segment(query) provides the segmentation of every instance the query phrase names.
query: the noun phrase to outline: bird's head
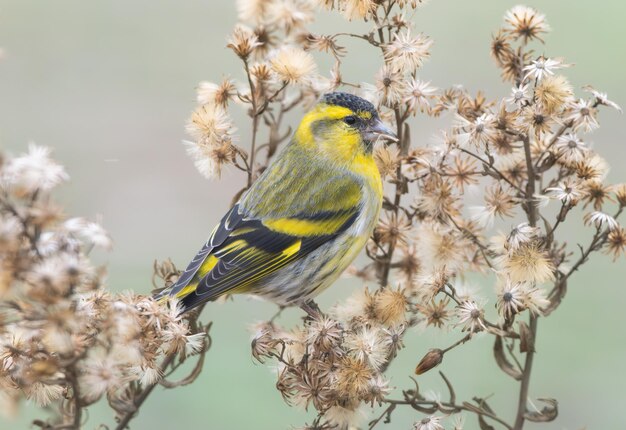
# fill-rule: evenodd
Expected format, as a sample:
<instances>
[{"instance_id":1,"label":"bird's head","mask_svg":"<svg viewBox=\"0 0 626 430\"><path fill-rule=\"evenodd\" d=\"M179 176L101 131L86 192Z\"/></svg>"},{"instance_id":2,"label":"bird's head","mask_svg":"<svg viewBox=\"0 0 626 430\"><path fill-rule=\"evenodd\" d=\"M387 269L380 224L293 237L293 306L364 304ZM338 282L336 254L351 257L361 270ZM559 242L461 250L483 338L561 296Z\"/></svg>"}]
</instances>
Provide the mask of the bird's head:
<instances>
[{"instance_id":1,"label":"bird's head","mask_svg":"<svg viewBox=\"0 0 626 430\"><path fill-rule=\"evenodd\" d=\"M393 131L383 124L373 104L362 98L351 94L340 92L326 93L314 108L305 115L295 134L296 143L318 151L324 155L338 162L351 160L360 155L371 156L374 143L379 140L397 141L397 137Z\"/></svg>"}]
</instances>

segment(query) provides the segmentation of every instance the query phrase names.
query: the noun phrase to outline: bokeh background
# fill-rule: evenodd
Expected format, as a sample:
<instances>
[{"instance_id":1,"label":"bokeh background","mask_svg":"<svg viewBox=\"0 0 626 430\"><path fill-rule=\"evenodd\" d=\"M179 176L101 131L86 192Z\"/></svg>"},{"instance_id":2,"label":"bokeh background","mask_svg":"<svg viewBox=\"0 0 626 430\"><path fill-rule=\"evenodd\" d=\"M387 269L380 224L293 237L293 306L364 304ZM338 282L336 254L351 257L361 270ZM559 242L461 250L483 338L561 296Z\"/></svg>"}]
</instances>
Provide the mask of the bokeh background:
<instances>
[{"instance_id":1,"label":"bokeh background","mask_svg":"<svg viewBox=\"0 0 626 430\"><path fill-rule=\"evenodd\" d=\"M237 17L234 2L229 0L91 0L0 0L0 45L5 53L0 63L0 148L15 155L26 150L29 141L53 147L55 157L66 166L72 178L56 195L69 214L100 218L116 242L113 253L94 255L97 261L109 264L109 286L115 290L149 291L153 260L169 257L183 267L224 212L242 178L231 171L219 182L208 182L197 173L183 148L184 124L195 103L195 87L200 80L218 81L225 76L242 79L239 61L223 45ZM555 397L561 402L558 421L542 426L529 424L528 429L614 429L625 428L626 380L626 265L622 259L613 265L608 257L597 255L572 279L565 305L549 318L541 321L531 391L532 397ZM287 407L274 387L275 378L268 367L254 363L250 357L248 324L272 316L274 306L241 297L223 304L212 304L205 309L205 317L213 320L213 345L201 376L194 385L169 391L157 389L132 423L132 429L200 428L223 429L287 429L311 420L311 413ZM501 23L504 12L517 3L500 0L434 0L412 17L417 27L435 40L431 58L420 74L439 88L461 83L474 92L481 88L493 99L509 93L489 55L490 35ZM626 105L625 67L626 3L620 0L589 2L564 0L534 1L525 2L545 12L553 31L539 51L550 56L562 56L576 66L565 72L576 88L592 83L621 105ZM517 386L494 367L489 338L480 338L446 356L442 369L456 385L460 399L493 395L492 404L503 416L511 417L517 400ZM626 181L626 117L607 109L600 117L602 127L589 138L613 166L609 179L614 182ZM409 389L413 384L408 378L420 357L430 348L448 345L452 337L437 332L409 333L406 348L391 368L392 386ZM343 70L348 82L372 81L380 61L375 52L354 40ZM450 123L450 117L438 122L419 118L413 131L417 144L428 144L439 127ZM355 280L343 279L319 299L322 308L347 297L355 287ZM335 14L323 13L312 29L318 32L344 31L348 24ZM42 414L26 403L22 414L15 421L0 420L1 429L29 428L31 419ZM114 423L109 410L103 405L90 409L88 428ZM399 410L386 428L407 429L419 414ZM418 378L422 389L446 392L435 371ZM249 137L248 122L236 106L232 111L243 143ZM300 312L289 311L282 320L286 325L297 321ZM567 233L573 241L586 235L574 226ZM352 23L354 31L365 31L365 25ZM465 428L478 428L472 416Z\"/></svg>"}]
</instances>

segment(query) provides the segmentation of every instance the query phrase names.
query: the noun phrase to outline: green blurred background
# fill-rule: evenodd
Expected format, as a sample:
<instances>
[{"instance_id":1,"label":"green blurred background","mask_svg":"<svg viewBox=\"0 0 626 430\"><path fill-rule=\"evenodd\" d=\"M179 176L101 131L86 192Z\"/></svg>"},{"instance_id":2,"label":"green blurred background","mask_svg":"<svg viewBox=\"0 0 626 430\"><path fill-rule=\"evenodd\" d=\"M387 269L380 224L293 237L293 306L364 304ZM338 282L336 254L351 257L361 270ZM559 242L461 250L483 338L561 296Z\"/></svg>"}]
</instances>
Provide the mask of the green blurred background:
<instances>
[{"instance_id":1,"label":"green blurred background","mask_svg":"<svg viewBox=\"0 0 626 430\"><path fill-rule=\"evenodd\" d=\"M116 243L112 254L96 254L97 261L109 263L109 285L116 290L149 291L153 260L169 257L183 267L227 208L242 177L228 171L221 182L207 182L196 172L181 143L185 137L184 124L195 103L195 87L200 80L218 81L225 76L242 79L239 62L223 45L236 19L235 3L227 0L145 0L69 1L0 0L0 46L5 50L0 65L0 148L14 154L24 151L29 141L51 146L73 179L56 194L69 214L101 218ZM529 429L626 429L623 408L626 401L626 319L625 260L612 264L608 257L598 255L572 279L565 305L548 319L540 319L536 364L531 387L532 398L553 397L561 401L558 421L543 426L528 424ZM214 321L212 334L214 342L201 377L193 385L169 391L158 389L143 407L131 428L287 429L311 420L311 414L286 406L274 388L275 378L269 368L251 361L247 325L273 315L274 306L240 297L228 303L208 305L204 316ZM472 91L483 89L492 99L509 93L489 55L490 34L501 24L503 13L517 2L497 0L438 0L417 11L413 19L417 28L435 39L432 56L419 75L440 88L461 83ZM526 2L545 13L553 30L539 52L564 58L577 66L565 72L576 88L592 83L624 107L626 94L623 78L626 59L625 2L618 0L595 2L554 0ZM492 406L507 418L513 415L518 386L494 368L489 337L482 337L446 356L442 369L456 385L460 399L493 395ZM602 128L588 138L613 166L609 179L614 182L626 181L626 117L607 109L600 116ZM393 387L411 388L408 376L421 356L430 348L449 344L454 336L429 331L407 335L405 348L391 369ZM372 81L381 59L357 40L348 44L352 50L342 70L348 82ZM450 117L439 122L418 118L413 133L418 144L428 144L439 127L449 125ZM320 298L322 308L346 297L355 288L354 280L344 279ZM348 24L335 14L323 13L312 29L321 33L345 30ZM31 418L42 415L29 405L15 421L0 420L0 428L28 428ZM88 428L114 423L107 407L99 406L90 410ZM419 414L399 410L386 428L408 429ZM435 371L419 378L423 390L446 391ZM244 144L250 134L244 115L236 106L232 110ZM289 311L283 320L286 325L297 321L300 312ZM570 227L571 238L586 237L581 227ZM466 429L478 428L472 416L468 417ZM366 25L351 23L355 31L364 31ZM493 313L493 300L486 306Z\"/></svg>"}]
</instances>

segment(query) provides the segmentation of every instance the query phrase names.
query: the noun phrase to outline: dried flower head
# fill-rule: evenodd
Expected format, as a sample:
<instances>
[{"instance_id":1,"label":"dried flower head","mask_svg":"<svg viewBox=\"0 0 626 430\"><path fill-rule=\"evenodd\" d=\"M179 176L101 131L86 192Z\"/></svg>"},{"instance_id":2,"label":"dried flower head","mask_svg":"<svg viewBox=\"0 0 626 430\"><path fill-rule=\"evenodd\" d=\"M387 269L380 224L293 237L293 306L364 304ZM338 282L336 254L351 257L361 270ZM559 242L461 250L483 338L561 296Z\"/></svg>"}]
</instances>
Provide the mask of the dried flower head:
<instances>
[{"instance_id":1,"label":"dried flower head","mask_svg":"<svg viewBox=\"0 0 626 430\"><path fill-rule=\"evenodd\" d=\"M84 240L96 246L106 249L111 249L112 245L112 241L110 237L103 227L98 223L78 217L68 219L63 222L63 226L68 232L79 236Z\"/></svg>"},{"instance_id":2,"label":"dried flower head","mask_svg":"<svg viewBox=\"0 0 626 430\"><path fill-rule=\"evenodd\" d=\"M359 408L359 402L354 400L345 400L339 404L331 407L325 412L325 416L329 423L328 430L336 428L347 429L357 426L363 418L363 413Z\"/></svg>"},{"instance_id":3,"label":"dried flower head","mask_svg":"<svg viewBox=\"0 0 626 430\"><path fill-rule=\"evenodd\" d=\"M527 72L523 80L529 79L527 78L534 79L540 81L545 77L554 75L554 70L562 68L564 66L560 61L553 59L543 57L539 57L537 60L533 60L531 64L522 69Z\"/></svg>"},{"instance_id":4,"label":"dried flower head","mask_svg":"<svg viewBox=\"0 0 626 430\"><path fill-rule=\"evenodd\" d=\"M544 309L551 303L547 298L546 291L538 287L528 287L525 292L524 303L525 307L534 315L542 315Z\"/></svg>"},{"instance_id":5,"label":"dried flower head","mask_svg":"<svg viewBox=\"0 0 626 430\"><path fill-rule=\"evenodd\" d=\"M580 179L601 181L605 179L609 170L609 166L605 159L596 153L591 153L581 161L577 162L573 167L576 174Z\"/></svg>"},{"instance_id":6,"label":"dried flower head","mask_svg":"<svg viewBox=\"0 0 626 430\"><path fill-rule=\"evenodd\" d=\"M265 0L237 0L237 6L238 16L241 21L252 22L262 22L267 19L268 6L272 3Z\"/></svg>"},{"instance_id":7,"label":"dried flower head","mask_svg":"<svg viewBox=\"0 0 626 430\"><path fill-rule=\"evenodd\" d=\"M384 145L376 145L374 149L374 158L380 173L383 179L390 177L391 179L395 179L398 168L400 165L400 151L397 145Z\"/></svg>"},{"instance_id":8,"label":"dried flower head","mask_svg":"<svg viewBox=\"0 0 626 430\"><path fill-rule=\"evenodd\" d=\"M477 168L475 160L458 156L454 158L454 164L449 166L449 171L447 172L453 180L454 186L463 192L466 186L473 185L478 183L477 174Z\"/></svg>"},{"instance_id":9,"label":"dried flower head","mask_svg":"<svg viewBox=\"0 0 626 430\"><path fill-rule=\"evenodd\" d=\"M311 78L312 73L316 70L316 65L312 56L308 53L296 47L288 46L277 51L270 62L271 67L278 78L285 83L292 84L304 83Z\"/></svg>"},{"instance_id":10,"label":"dried flower head","mask_svg":"<svg viewBox=\"0 0 626 430\"><path fill-rule=\"evenodd\" d=\"M500 66L504 65L510 58L516 56L511 45L510 36L501 29L498 32L492 35L491 49L490 50L492 56Z\"/></svg>"},{"instance_id":11,"label":"dried flower head","mask_svg":"<svg viewBox=\"0 0 626 430\"><path fill-rule=\"evenodd\" d=\"M523 37L524 43L528 43L531 39L537 39L543 42L540 35L546 33L550 30L544 15L539 13L533 8L521 5L517 5L507 12L504 18L506 24L505 29L518 39Z\"/></svg>"},{"instance_id":12,"label":"dried flower head","mask_svg":"<svg viewBox=\"0 0 626 430\"><path fill-rule=\"evenodd\" d=\"M532 106L528 106L522 110L522 114L518 118L517 127L527 134L532 135L539 139L542 134L550 132L554 123L553 117L547 114L547 113L538 103Z\"/></svg>"},{"instance_id":13,"label":"dried flower head","mask_svg":"<svg viewBox=\"0 0 626 430\"><path fill-rule=\"evenodd\" d=\"M254 63L250 68L250 73L253 79L257 84L264 85L268 83L273 77L273 73L271 68L269 64L265 63Z\"/></svg>"},{"instance_id":14,"label":"dried flower head","mask_svg":"<svg viewBox=\"0 0 626 430\"><path fill-rule=\"evenodd\" d=\"M257 35L249 28L243 25L237 25L234 29L228 41L227 47L233 50L237 56L246 61L250 55L260 44Z\"/></svg>"},{"instance_id":15,"label":"dried flower head","mask_svg":"<svg viewBox=\"0 0 626 430\"><path fill-rule=\"evenodd\" d=\"M387 326L395 326L404 323L406 320L406 310L408 303L405 293L401 288L395 289L388 287L378 292L375 296L375 311L378 321Z\"/></svg>"},{"instance_id":16,"label":"dried flower head","mask_svg":"<svg viewBox=\"0 0 626 430\"><path fill-rule=\"evenodd\" d=\"M372 407L375 403L381 406L383 402L392 391L392 389L389 385L389 381L380 374L370 380L370 384L369 391L366 397Z\"/></svg>"},{"instance_id":17,"label":"dried flower head","mask_svg":"<svg viewBox=\"0 0 626 430\"><path fill-rule=\"evenodd\" d=\"M566 181L559 183L557 187L550 187L546 189L547 194L551 197L559 200L565 205L576 205L577 203L583 195L583 192L581 188L580 183L576 181L566 180Z\"/></svg>"},{"instance_id":18,"label":"dried flower head","mask_svg":"<svg viewBox=\"0 0 626 430\"><path fill-rule=\"evenodd\" d=\"M521 224L520 224L512 230L507 238L506 248L513 252L518 249L522 246L536 240L539 236L540 232L540 228L531 226L526 222Z\"/></svg>"},{"instance_id":19,"label":"dried flower head","mask_svg":"<svg viewBox=\"0 0 626 430\"><path fill-rule=\"evenodd\" d=\"M321 351L328 352L339 345L343 336L343 330L339 322L325 316L320 316L312 321L308 324L307 344L312 344L317 349Z\"/></svg>"},{"instance_id":20,"label":"dried flower head","mask_svg":"<svg viewBox=\"0 0 626 430\"><path fill-rule=\"evenodd\" d=\"M602 105L610 107L616 110L621 113L622 111L621 107L616 103L608 99L607 93L600 92L596 90L591 86L587 85L587 86L583 87L584 90L592 94L596 98L596 103Z\"/></svg>"},{"instance_id":21,"label":"dried flower head","mask_svg":"<svg viewBox=\"0 0 626 430\"><path fill-rule=\"evenodd\" d=\"M416 114L418 111L423 112L429 112L431 107L430 103L435 100L435 96L439 89L432 87L430 82L428 82L413 78L414 79L409 80L405 88L405 95L403 101L407 106L411 113Z\"/></svg>"},{"instance_id":22,"label":"dried flower head","mask_svg":"<svg viewBox=\"0 0 626 430\"><path fill-rule=\"evenodd\" d=\"M584 160L589 153L589 147L574 133L566 133L557 138L557 142L554 146L556 150L558 159L570 166L575 164Z\"/></svg>"},{"instance_id":23,"label":"dried flower head","mask_svg":"<svg viewBox=\"0 0 626 430\"><path fill-rule=\"evenodd\" d=\"M413 430L445 430L441 422L444 417L434 416L429 416L424 418L418 422L414 423Z\"/></svg>"},{"instance_id":24,"label":"dried flower head","mask_svg":"<svg viewBox=\"0 0 626 430\"><path fill-rule=\"evenodd\" d=\"M234 131L234 127L230 118L226 111L215 105L206 104L199 107L193 112L187 125L187 132L196 139L200 143L210 145L232 139L231 135Z\"/></svg>"},{"instance_id":25,"label":"dried flower head","mask_svg":"<svg viewBox=\"0 0 626 430\"><path fill-rule=\"evenodd\" d=\"M326 35L319 35L308 33L305 40L308 49L316 50L322 52L330 53L337 58L345 56L347 51L344 47L338 45L334 37Z\"/></svg>"},{"instance_id":26,"label":"dried flower head","mask_svg":"<svg viewBox=\"0 0 626 430\"><path fill-rule=\"evenodd\" d=\"M457 116L458 125L456 129L457 135L457 142L460 147L467 147L468 145L472 145L478 147L485 145L496 137L496 125L494 116L488 113L484 113L473 120L470 120L460 115Z\"/></svg>"},{"instance_id":27,"label":"dried flower head","mask_svg":"<svg viewBox=\"0 0 626 430\"><path fill-rule=\"evenodd\" d=\"M406 246L410 241L409 234L412 228L412 224L406 215L402 212L397 213L393 212L385 212L374 232L374 236L377 241L384 244L393 243L399 243Z\"/></svg>"},{"instance_id":28,"label":"dried flower head","mask_svg":"<svg viewBox=\"0 0 626 430\"><path fill-rule=\"evenodd\" d=\"M405 93L405 83L401 73L390 66L386 65L385 64L377 74L375 78L376 82L377 97L382 105L392 108L398 105L402 100Z\"/></svg>"},{"instance_id":29,"label":"dried flower head","mask_svg":"<svg viewBox=\"0 0 626 430\"><path fill-rule=\"evenodd\" d=\"M484 320L484 309L472 300L466 300L456 307L456 312L458 320L457 325L462 326L462 331L468 331L472 333L487 329Z\"/></svg>"},{"instance_id":30,"label":"dried flower head","mask_svg":"<svg viewBox=\"0 0 626 430\"><path fill-rule=\"evenodd\" d=\"M626 205L626 183L622 183L614 186L613 189L615 196L616 199L620 206L621 207L625 207ZM1 233L0 236L1 238Z\"/></svg>"},{"instance_id":31,"label":"dried flower head","mask_svg":"<svg viewBox=\"0 0 626 430\"><path fill-rule=\"evenodd\" d=\"M207 104L214 104L224 109L228 106L228 102L237 95L237 90L235 84L232 80L226 79L220 84L204 81L199 83L197 91L197 102L202 105Z\"/></svg>"},{"instance_id":32,"label":"dried flower head","mask_svg":"<svg viewBox=\"0 0 626 430\"><path fill-rule=\"evenodd\" d=\"M605 252L612 255L614 260L618 258L622 255L626 253L626 229L619 227L621 228L616 228L610 231L607 237Z\"/></svg>"},{"instance_id":33,"label":"dried flower head","mask_svg":"<svg viewBox=\"0 0 626 430\"><path fill-rule=\"evenodd\" d=\"M385 59L388 65L396 71L414 73L430 56L429 50L432 44L432 40L423 34L419 34L416 36L411 36L410 30L400 33L396 33L395 37L392 43L385 46Z\"/></svg>"},{"instance_id":34,"label":"dried flower head","mask_svg":"<svg viewBox=\"0 0 626 430\"><path fill-rule=\"evenodd\" d=\"M498 287L497 292L497 299L496 306L500 315L508 320L518 313L524 310L525 308L526 289L524 284L519 282L512 282L509 279Z\"/></svg>"},{"instance_id":35,"label":"dried flower head","mask_svg":"<svg viewBox=\"0 0 626 430\"><path fill-rule=\"evenodd\" d=\"M389 355L388 346L380 329L364 327L356 332L352 332L346 335L344 343L344 347L351 357L368 364L373 369L378 370L385 364Z\"/></svg>"},{"instance_id":36,"label":"dried flower head","mask_svg":"<svg viewBox=\"0 0 626 430\"><path fill-rule=\"evenodd\" d=\"M571 85L565 76L561 75L548 75L538 83L535 89L535 94L547 114L550 115L562 111L573 98L573 91Z\"/></svg>"},{"instance_id":37,"label":"dried flower head","mask_svg":"<svg viewBox=\"0 0 626 430\"><path fill-rule=\"evenodd\" d=\"M433 326L437 328L442 328L447 323L453 313L447 308L450 301L449 297L441 300L432 300L425 305L418 304L417 308L425 317L424 322L426 326Z\"/></svg>"},{"instance_id":38,"label":"dried flower head","mask_svg":"<svg viewBox=\"0 0 626 430\"><path fill-rule=\"evenodd\" d=\"M429 218L438 219L443 219L456 216L459 212L459 197L455 192L451 182L445 180L439 176L431 175L424 184L421 195L416 198L416 208L424 212Z\"/></svg>"},{"instance_id":39,"label":"dried flower head","mask_svg":"<svg viewBox=\"0 0 626 430\"><path fill-rule=\"evenodd\" d=\"M454 271L460 268L466 263L468 253L472 245L455 230L434 222L423 222L418 229L417 235L420 239L420 246L418 253L420 260L425 268L436 268L445 267L450 270Z\"/></svg>"},{"instance_id":40,"label":"dried flower head","mask_svg":"<svg viewBox=\"0 0 626 430\"><path fill-rule=\"evenodd\" d=\"M513 282L520 282L541 283L554 279L554 267L546 252L536 240L522 245L507 255L503 257L503 269Z\"/></svg>"},{"instance_id":41,"label":"dried flower head","mask_svg":"<svg viewBox=\"0 0 626 430\"><path fill-rule=\"evenodd\" d=\"M589 203L593 203L594 210L601 210L603 206L606 201L613 201L612 192L613 187L610 185L604 185L601 181L595 180L589 180L584 183L584 193L586 194L584 199L585 203L584 208L586 208Z\"/></svg>"},{"instance_id":42,"label":"dried flower head","mask_svg":"<svg viewBox=\"0 0 626 430\"><path fill-rule=\"evenodd\" d=\"M590 100L579 99L578 101L570 105L570 114L565 118L573 123L574 130L582 130L585 132L590 132L600 127L596 118L597 110Z\"/></svg>"},{"instance_id":43,"label":"dried flower head","mask_svg":"<svg viewBox=\"0 0 626 430\"><path fill-rule=\"evenodd\" d=\"M377 2L374 0L342 0L340 4L343 15L349 20L362 19L366 18L375 10L377 6Z\"/></svg>"},{"instance_id":44,"label":"dried flower head","mask_svg":"<svg viewBox=\"0 0 626 430\"><path fill-rule=\"evenodd\" d=\"M279 340L275 339L272 327L263 323L260 327L256 328L256 331L253 336L251 343L252 354L255 359L260 362L263 363L266 358L268 358L277 353L277 347L280 342Z\"/></svg>"},{"instance_id":45,"label":"dried flower head","mask_svg":"<svg viewBox=\"0 0 626 430\"><path fill-rule=\"evenodd\" d=\"M595 211L585 215L584 218L585 225L595 225L599 229L606 229L610 231L616 230L620 228L618 222L610 215L600 211Z\"/></svg>"},{"instance_id":46,"label":"dried flower head","mask_svg":"<svg viewBox=\"0 0 626 430\"><path fill-rule=\"evenodd\" d=\"M47 192L63 182L68 180L69 178L63 167L50 158L50 149L30 143L28 153L21 156L12 158L3 166L2 173L0 177L0 187L5 188L10 188L12 193L19 197L27 196L39 191L43 192Z\"/></svg>"},{"instance_id":47,"label":"dried flower head","mask_svg":"<svg viewBox=\"0 0 626 430\"><path fill-rule=\"evenodd\" d=\"M310 0L284 0L280 1L268 2L268 22L281 29L287 34L303 29L305 25L313 21L313 17L314 7Z\"/></svg>"},{"instance_id":48,"label":"dried flower head","mask_svg":"<svg viewBox=\"0 0 626 430\"><path fill-rule=\"evenodd\" d=\"M505 218L513 216L513 210L516 205L514 200L507 190L504 189L500 184L496 184L492 188L488 189L484 198L485 202L485 206L478 206L470 207L470 211L473 219L481 225L487 227L491 227L497 217Z\"/></svg>"},{"instance_id":49,"label":"dried flower head","mask_svg":"<svg viewBox=\"0 0 626 430\"><path fill-rule=\"evenodd\" d=\"M529 83L520 83L519 85L512 88L510 97L504 100L508 103L513 104L519 106L523 106L529 103L530 101L529 89L530 85Z\"/></svg>"},{"instance_id":50,"label":"dried flower head","mask_svg":"<svg viewBox=\"0 0 626 430\"><path fill-rule=\"evenodd\" d=\"M369 388L370 382L373 376L373 370L370 366L367 361L358 358L353 356L345 356L337 363L338 367L335 374L336 378L335 388L337 392L340 396L351 397L359 397L367 395Z\"/></svg>"},{"instance_id":51,"label":"dried flower head","mask_svg":"<svg viewBox=\"0 0 626 430\"><path fill-rule=\"evenodd\" d=\"M375 305L375 296L366 288L358 290L344 302L337 305L333 308L333 315L340 321L349 325L358 326L376 320Z\"/></svg>"}]
</instances>

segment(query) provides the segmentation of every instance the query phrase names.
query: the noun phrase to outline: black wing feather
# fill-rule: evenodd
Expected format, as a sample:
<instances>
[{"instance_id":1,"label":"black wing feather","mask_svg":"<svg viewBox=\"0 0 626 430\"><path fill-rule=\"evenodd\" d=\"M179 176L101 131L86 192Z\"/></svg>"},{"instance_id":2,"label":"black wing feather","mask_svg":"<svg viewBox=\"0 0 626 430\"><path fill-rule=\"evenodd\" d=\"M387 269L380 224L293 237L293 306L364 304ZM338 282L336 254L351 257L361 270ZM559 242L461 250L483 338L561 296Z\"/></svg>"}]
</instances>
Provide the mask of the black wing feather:
<instances>
[{"instance_id":1,"label":"black wing feather","mask_svg":"<svg viewBox=\"0 0 626 430\"><path fill-rule=\"evenodd\" d=\"M243 219L243 214L240 213L240 209L237 203L227 212L201 249L189 264L185 270L180 276L174 286L165 293L171 296L174 296L191 282L194 276L206 259L214 249L224 243L234 229L236 229Z\"/></svg>"},{"instance_id":2,"label":"black wing feather","mask_svg":"<svg viewBox=\"0 0 626 430\"><path fill-rule=\"evenodd\" d=\"M227 238L213 253L219 260L215 267L201 279L195 291L186 296L182 300L185 309L190 309L204 302L216 299L220 296L239 287L244 286L274 271L266 269L274 263L281 267L309 254L323 244L333 239L352 225L359 213L355 211L340 228L331 234L305 237L300 237L279 233L268 228L260 221L255 219L248 220L244 219L239 222L238 229L249 229L248 232ZM270 255L278 255L300 240L300 248L298 252L286 258L269 260L260 265L257 264L260 259L246 258L242 252L252 247ZM243 240L249 245L240 252L219 252L223 249L227 249L235 240ZM337 216L337 212L325 214L316 214L307 218L317 220Z\"/></svg>"}]
</instances>

